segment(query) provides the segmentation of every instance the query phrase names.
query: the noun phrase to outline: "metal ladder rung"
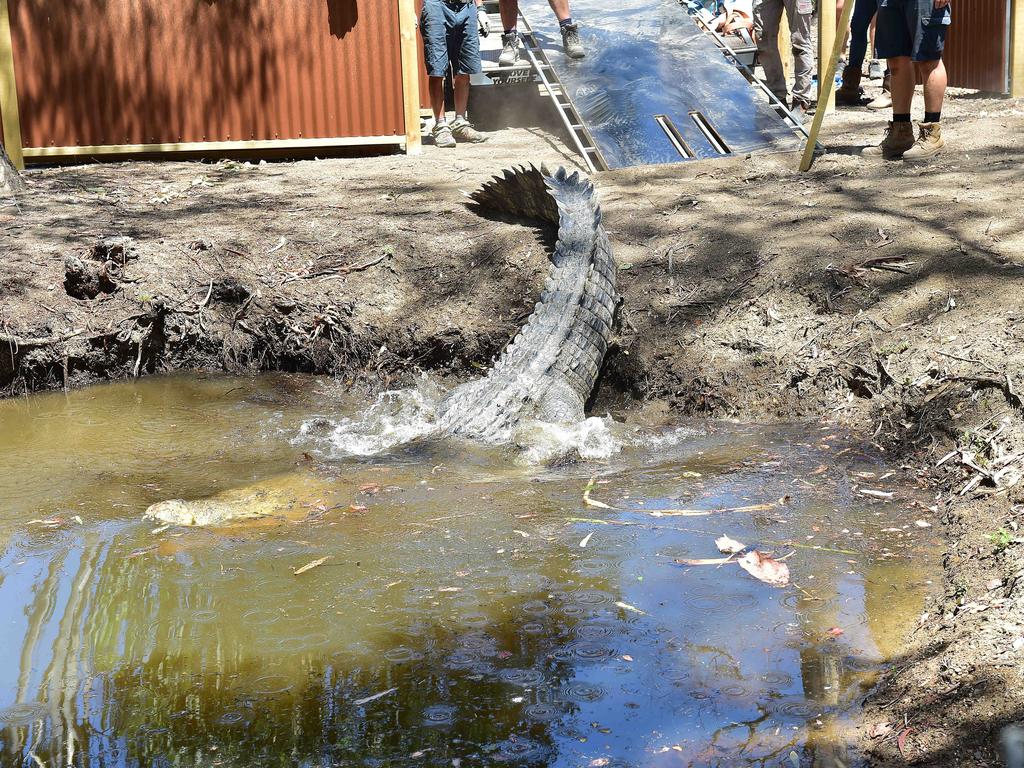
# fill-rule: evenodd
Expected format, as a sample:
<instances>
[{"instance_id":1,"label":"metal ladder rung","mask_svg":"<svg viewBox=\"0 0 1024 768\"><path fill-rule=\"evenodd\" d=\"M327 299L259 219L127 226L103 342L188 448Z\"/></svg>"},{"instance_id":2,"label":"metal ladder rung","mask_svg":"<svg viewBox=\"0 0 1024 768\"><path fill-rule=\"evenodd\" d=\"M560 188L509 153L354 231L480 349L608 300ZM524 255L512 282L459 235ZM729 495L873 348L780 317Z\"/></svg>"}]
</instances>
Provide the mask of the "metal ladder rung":
<instances>
[{"instance_id":1,"label":"metal ladder rung","mask_svg":"<svg viewBox=\"0 0 1024 768\"><path fill-rule=\"evenodd\" d=\"M541 81L541 85L547 92L575 143L589 171L594 172L607 166L599 149L595 144L574 105L557 78L557 73L544 57L543 49L537 44L535 33L521 13L520 17L525 53Z\"/></svg>"}]
</instances>

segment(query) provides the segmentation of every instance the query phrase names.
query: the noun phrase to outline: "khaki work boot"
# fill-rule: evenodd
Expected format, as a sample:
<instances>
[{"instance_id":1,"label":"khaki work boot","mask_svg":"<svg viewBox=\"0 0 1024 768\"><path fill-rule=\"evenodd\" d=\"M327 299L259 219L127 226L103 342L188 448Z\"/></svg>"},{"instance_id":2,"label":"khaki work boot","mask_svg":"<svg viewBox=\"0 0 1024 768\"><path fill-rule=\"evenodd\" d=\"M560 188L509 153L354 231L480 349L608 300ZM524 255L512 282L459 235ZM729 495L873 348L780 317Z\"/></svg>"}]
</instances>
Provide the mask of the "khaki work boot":
<instances>
[{"instance_id":1,"label":"khaki work boot","mask_svg":"<svg viewBox=\"0 0 1024 768\"><path fill-rule=\"evenodd\" d=\"M919 137L912 147L902 154L905 162L916 162L926 160L940 153L945 145L941 132L941 123L929 123L921 122L919 126Z\"/></svg>"},{"instance_id":2,"label":"khaki work boot","mask_svg":"<svg viewBox=\"0 0 1024 768\"><path fill-rule=\"evenodd\" d=\"M865 147L860 154L866 157L880 157L890 160L901 158L915 143L912 123L897 122L889 121L884 138L879 145Z\"/></svg>"},{"instance_id":3,"label":"khaki work boot","mask_svg":"<svg viewBox=\"0 0 1024 768\"><path fill-rule=\"evenodd\" d=\"M560 29L562 36L564 49L567 56L574 59L578 59L583 58L586 54L579 35L579 28L577 23L561 25Z\"/></svg>"},{"instance_id":4,"label":"khaki work boot","mask_svg":"<svg viewBox=\"0 0 1024 768\"><path fill-rule=\"evenodd\" d=\"M842 85L836 90L835 95L836 104L844 106L860 106L863 102L862 91L860 85L862 77L862 70L856 67L848 66L843 69L842 78Z\"/></svg>"},{"instance_id":5,"label":"khaki work boot","mask_svg":"<svg viewBox=\"0 0 1024 768\"><path fill-rule=\"evenodd\" d=\"M892 102L890 86L891 78L887 75L883 77L882 88L882 92L874 99L867 104L867 108L876 111L888 109L892 106Z\"/></svg>"},{"instance_id":6,"label":"khaki work boot","mask_svg":"<svg viewBox=\"0 0 1024 768\"><path fill-rule=\"evenodd\" d=\"M506 67L510 67L516 64L520 58L521 38L516 30L507 34L503 34L501 39L503 47L499 59L499 66Z\"/></svg>"}]
</instances>

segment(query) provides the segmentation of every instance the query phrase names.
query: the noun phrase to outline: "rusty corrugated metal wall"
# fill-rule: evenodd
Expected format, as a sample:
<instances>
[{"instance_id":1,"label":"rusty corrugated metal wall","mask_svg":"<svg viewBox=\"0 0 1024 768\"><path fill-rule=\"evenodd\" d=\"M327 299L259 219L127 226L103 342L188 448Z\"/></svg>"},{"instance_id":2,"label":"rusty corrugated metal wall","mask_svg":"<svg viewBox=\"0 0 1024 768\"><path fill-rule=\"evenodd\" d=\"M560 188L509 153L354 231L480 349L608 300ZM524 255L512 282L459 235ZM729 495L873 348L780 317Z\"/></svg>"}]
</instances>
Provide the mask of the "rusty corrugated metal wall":
<instances>
[{"instance_id":1,"label":"rusty corrugated metal wall","mask_svg":"<svg viewBox=\"0 0 1024 768\"><path fill-rule=\"evenodd\" d=\"M952 23L948 33L943 59L947 70L950 86L969 88L1000 93L1007 89L1008 35L1007 16L1009 0L964 0L952 3Z\"/></svg>"},{"instance_id":2,"label":"rusty corrugated metal wall","mask_svg":"<svg viewBox=\"0 0 1024 768\"><path fill-rule=\"evenodd\" d=\"M25 147L161 144L188 142L274 140L405 135L397 2L386 0L20 0L9 0L23 138Z\"/></svg>"}]
</instances>

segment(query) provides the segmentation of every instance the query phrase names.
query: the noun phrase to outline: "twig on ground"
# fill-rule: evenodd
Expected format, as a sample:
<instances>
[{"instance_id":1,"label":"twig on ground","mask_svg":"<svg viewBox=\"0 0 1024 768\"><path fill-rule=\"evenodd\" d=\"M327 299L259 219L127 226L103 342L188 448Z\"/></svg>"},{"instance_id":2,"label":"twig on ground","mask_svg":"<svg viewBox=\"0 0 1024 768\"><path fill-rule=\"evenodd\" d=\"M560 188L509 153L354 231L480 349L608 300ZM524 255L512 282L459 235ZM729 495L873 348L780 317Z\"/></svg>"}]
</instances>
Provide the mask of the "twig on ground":
<instances>
[{"instance_id":1,"label":"twig on ground","mask_svg":"<svg viewBox=\"0 0 1024 768\"><path fill-rule=\"evenodd\" d=\"M32 347L47 346L61 343L84 333L85 329L79 328L67 333L45 337L32 338L18 337L18 336L0 333L0 343L6 343L14 347Z\"/></svg>"}]
</instances>

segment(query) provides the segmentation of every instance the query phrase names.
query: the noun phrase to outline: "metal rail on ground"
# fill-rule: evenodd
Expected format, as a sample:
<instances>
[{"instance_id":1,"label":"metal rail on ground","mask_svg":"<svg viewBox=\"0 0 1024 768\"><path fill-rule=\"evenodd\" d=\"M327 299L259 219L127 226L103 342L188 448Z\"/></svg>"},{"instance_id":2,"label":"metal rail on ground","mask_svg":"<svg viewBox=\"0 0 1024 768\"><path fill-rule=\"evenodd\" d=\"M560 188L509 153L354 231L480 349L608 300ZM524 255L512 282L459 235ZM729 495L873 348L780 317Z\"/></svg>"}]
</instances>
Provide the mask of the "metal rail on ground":
<instances>
[{"instance_id":1,"label":"metal rail on ground","mask_svg":"<svg viewBox=\"0 0 1024 768\"><path fill-rule=\"evenodd\" d=\"M697 23L712 39L722 52L741 72L751 85L755 86L766 95L771 105L777 110L782 113L783 119L807 138L809 138L809 132L800 119L796 117L783 101L778 98L767 86L764 81L756 77L752 68L745 64L719 33L714 30L700 14L690 13ZM681 5L687 6L686 0L679 0Z\"/></svg>"},{"instance_id":2,"label":"metal rail on ground","mask_svg":"<svg viewBox=\"0 0 1024 768\"><path fill-rule=\"evenodd\" d=\"M590 173L608 170L608 166L571 99L567 95L554 69L548 61L537 41L533 30L525 16L520 12L519 19L521 36L527 57L554 105L564 126L570 135Z\"/></svg>"}]
</instances>

